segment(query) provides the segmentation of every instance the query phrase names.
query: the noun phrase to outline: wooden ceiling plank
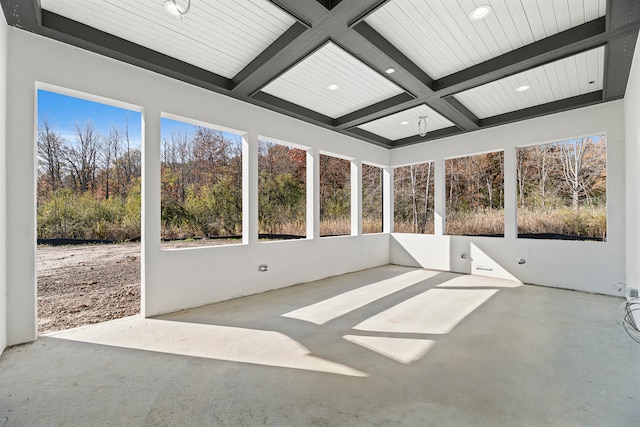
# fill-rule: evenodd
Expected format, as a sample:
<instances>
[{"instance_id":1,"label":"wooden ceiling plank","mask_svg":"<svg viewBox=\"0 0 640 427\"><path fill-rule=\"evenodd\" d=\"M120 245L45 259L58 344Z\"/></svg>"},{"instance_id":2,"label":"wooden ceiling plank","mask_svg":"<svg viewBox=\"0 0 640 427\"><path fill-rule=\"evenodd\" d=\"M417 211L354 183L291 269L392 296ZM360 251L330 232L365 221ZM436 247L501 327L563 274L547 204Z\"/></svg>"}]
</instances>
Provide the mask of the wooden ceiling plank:
<instances>
[{"instance_id":1,"label":"wooden ceiling plank","mask_svg":"<svg viewBox=\"0 0 640 427\"><path fill-rule=\"evenodd\" d=\"M481 124L483 128L502 125L519 121L525 118L528 119L591 105L601 102L602 98L602 91L596 91L570 98L544 104L487 118L481 120Z\"/></svg>"},{"instance_id":2,"label":"wooden ceiling plank","mask_svg":"<svg viewBox=\"0 0 640 427\"><path fill-rule=\"evenodd\" d=\"M468 88L490 82L511 74L562 58L581 51L606 43L607 37L604 18L598 19L515 50L436 81L436 88L438 92L447 95L459 92Z\"/></svg>"},{"instance_id":3,"label":"wooden ceiling plank","mask_svg":"<svg viewBox=\"0 0 640 427\"><path fill-rule=\"evenodd\" d=\"M38 0L9 1L0 0L9 24L22 28L218 92L261 105L342 133L350 126L354 126L425 103L439 113L452 120L458 132L471 130L623 97L640 21L640 0L573 0L562 0L554 5L542 0L521 2L519 7L503 0L490 0L495 7L494 21L500 23L500 28L494 27L494 36L515 46L541 29L550 33L579 22L581 13L586 18L602 15L606 4L607 16L486 61L435 81L388 41L372 41L356 30L372 11L384 6L389 0L378 0L374 2L345 2L329 1L330 10L315 0L272 0L280 8L293 13L299 23L286 40L273 42L270 52L258 61L259 55L234 77L233 92L231 79L116 37L54 14L40 11ZM364 54L357 54L357 58L380 72L385 60L400 59L399 70L390 79L418 97L397 98L392 105L382 103L360 115L333 119L300 106L270 97L259 89L314 51L331 37L346 41L348 50L355 52L362 48ZM604 81L602 92L597 91L508 113L490 116L481 120L452 94L532 69L607 44L606 58L602 49L587 61L588 72L598 82ZM449 11L461 10L474 4L473 0L440 1L428 11L419 13L432 19L437 14L434 26L441 29L440 40L449 46L460 60L472 53L470 47L464 48L461 39L450 32ZM566 73L584 75L577 63L541 67L557 81L556 86L573 93L577 90ZM519 77L498 83L502 103L510 105L515 98L508 85L519 84ZM407 142L397 141L393 143L364 135L361 139L383 146L399 146ZM551 88L542 85L538 91L524 93L527 105ZM541 73L533 70L520 76L540 81ZM262 29L253 28L242 36L255 37L263 33ZM542 17L548 17L551 9L554 22L544 23ZM508 22L502 6L507 6L512 22ZM481 26L485 36L490 32L485 21ZM517 35L520 40L516 41L515 28L526 28ZM578 92L585 90L581 81ZM600 73L604 62L604 78Z\"/></svg>"}]
</instances>

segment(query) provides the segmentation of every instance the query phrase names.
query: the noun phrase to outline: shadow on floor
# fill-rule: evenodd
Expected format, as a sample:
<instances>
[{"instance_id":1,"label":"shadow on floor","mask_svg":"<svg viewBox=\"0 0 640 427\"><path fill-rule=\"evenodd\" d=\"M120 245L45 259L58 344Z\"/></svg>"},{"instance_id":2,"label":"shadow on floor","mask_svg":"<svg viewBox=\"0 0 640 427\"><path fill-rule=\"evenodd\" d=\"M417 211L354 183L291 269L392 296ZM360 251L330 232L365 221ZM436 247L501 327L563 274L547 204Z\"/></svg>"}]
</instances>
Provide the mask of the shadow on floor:
<instances>
[{"instance_id":1,"label":"shadow on floor","mask_svg":"<svg viewBox=\"0 0 640 427\"><path fill-rule=\"evenodd\" d=\"M637 345L626 336L617 317L618 299L563 290L521 285L514 282L394 266L387 266L150 319L134 317L52 334L30 345L9 349L0 360L0 421L6 415L8 425L96 424L105 425L502 425L633 425L638 415L640 364Z\"/></svg>"}]
</instances>

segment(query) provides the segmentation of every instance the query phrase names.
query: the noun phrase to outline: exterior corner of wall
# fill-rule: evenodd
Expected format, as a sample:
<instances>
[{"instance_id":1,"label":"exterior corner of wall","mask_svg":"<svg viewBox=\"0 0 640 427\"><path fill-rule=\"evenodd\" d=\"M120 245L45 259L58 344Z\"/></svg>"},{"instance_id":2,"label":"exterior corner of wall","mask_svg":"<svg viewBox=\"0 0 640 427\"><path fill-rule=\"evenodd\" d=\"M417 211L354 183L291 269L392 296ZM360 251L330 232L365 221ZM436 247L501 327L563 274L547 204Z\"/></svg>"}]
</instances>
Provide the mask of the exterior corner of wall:
<instances>
[{"instance_id":1,"label":"exterior corner of wall","mask_svg":"<svg viewBox=\"0 0 640 427\"><path fill-rule=\"evenodd\" d=\"M6 111L7 67L7 42L8 30L3 12L0 12L0 355L7 345L7 300L6 267L6 201L5 197L6 191Z\"/></svg>"},{"instance_id":2,"label":"exterior corner of wall","mask_svg":"<svg viewBox=\"0 0 640 427\"><path fill-rule=\"evenodd\" d=\"M626 261L625 272L626 285L637 287L640 282L640 268L637 261L640 256L640 227L638 223L640 216L640 200L637 196L637 190L640 185L640 122L640 43L636 43L635 52L624 98L624 116L625 138L624 142L625 176L625 257Z\"/></svg>"}]
</instances>

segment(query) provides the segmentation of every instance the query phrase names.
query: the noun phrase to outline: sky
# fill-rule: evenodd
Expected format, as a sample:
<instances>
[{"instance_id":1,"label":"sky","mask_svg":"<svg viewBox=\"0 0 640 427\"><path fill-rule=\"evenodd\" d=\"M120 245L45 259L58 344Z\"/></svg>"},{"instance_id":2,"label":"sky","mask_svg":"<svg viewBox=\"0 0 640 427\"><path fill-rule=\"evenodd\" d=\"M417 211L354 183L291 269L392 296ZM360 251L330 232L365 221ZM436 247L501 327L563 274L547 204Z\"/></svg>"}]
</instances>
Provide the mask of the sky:
<instances>
[{"instance_id":1,"label":"sky","mask_svg":"<svg viewBox=\"0 0 640 427\"><path fill-rule=\"evenodd\" d=\"M84 125L91 118L97 131L105 135L109 133L112 124L124 130L127 118L129 122L129 135L133 146L141 147L141 113L121 108L38 89L38 122L40 126L46 118L54 129L70 142L74 142L76 133L75 128L76 124ZM168 138L172 130L181 131L185 130L192 136L197 126L165 118L161 118L161 139ZM222 132L228 137L235 139L235 135Z\"/></svg>"},{"instance_id":2,"label":"sky","mask_svg":"<svg viewBox=\"0 0 640 427\"><path fill-rule=\"evenodd\" d=\"M47 119L52 127L66 139L72 143L75 139L75 127L76 123L82 126L91 118L96 129L101 133L107 135L112 124L124 130L128 115L129 125L129 137L133 146L140 147L141 137L141 113L125 109L43 90L38 90L38 124L42 124L44 119Z\"/></svg>"}]
</instances>

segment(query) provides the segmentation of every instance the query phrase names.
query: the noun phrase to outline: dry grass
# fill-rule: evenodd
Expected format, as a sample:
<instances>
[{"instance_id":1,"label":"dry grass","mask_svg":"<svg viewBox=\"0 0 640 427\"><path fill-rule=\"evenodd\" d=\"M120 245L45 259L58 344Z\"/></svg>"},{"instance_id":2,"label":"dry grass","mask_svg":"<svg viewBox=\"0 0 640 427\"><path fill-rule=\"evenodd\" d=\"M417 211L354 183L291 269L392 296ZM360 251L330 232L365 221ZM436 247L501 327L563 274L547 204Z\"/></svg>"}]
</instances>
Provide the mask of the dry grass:
<instances>
[{"instance_id":1,"label":"dry grass","mask_svg":"<svg viewBox=\"0 0 640 427\"><path fill-rule=\"evenodd\" d=\"M324 220L320 222L320 236L330 236L351 235L351 221L350 216L346 218L338 219Z\"/></svg>"},{"instance_id":2,"label":"dry grass","mask_svg":"<svg viewBox=\"0 0 640 427\"><path fill-rule=\"evenodd\" d=\"M446 233L449 235L502 235L504 232L504 210L499 210L491 210L472 212L448 212L446 219Z\"/></svg>"},{"instance_id":3,"label":"dry grass","mask_svg":"<svg viewBox=\"0 0 640 427\"><path fill-rule=\"evenodd\" d=\"M362 223L362 230L363 234L367 234L382 233L382 218L375 219L367 218L363 218Z\"/></svg>"},{"instance_id":4,"label":"dry grass","mask_svg":"<svg viewBox=\"0 0 640 427\"><path fill-rule=\"evenodd\" d=\"M588 239L606 239L606 207L584 207L578 210L564 207L554 208L518 208L518 234L551 234L573 236L578 236ZM504 209L472 212L448 212L446 222L446 235L504 235ZM401 223L395 222L393 231L401 233L416 233L415 229L411 223ZM424 234L433 234L433 221L430 221Z\"/></svg>"},{"instance_id":5,"label":"dry grass","mask_svg":"<svg viewBox=\"0 0 640 427\"><path fill-rule=\"evenodd\" d=\"M597 239L606 239L606 229L607 225L606 216L606 206L601 206L597 207L583 207L577 210L565 207L557 208L518 208L518 234L539 234L550 233L554 234L578 236Z\"/></svg>"},{"instance_id":6,"label":"dry grass","mask_svg":"<svg viewBox=\"0 0 640 427\"><path fill-rule=\"evenodd\" d=\"M418 227L414 227L413 223L407 222L394 222L394 232L403 233L431 234L434 234L434 221L432 216L426 223L421 225L424 226L424 231Z\"/></svg>"},{"instance_id":7,"label":"dry grass","mask_svg":"<svg viewBox=\"0 0 640 427\"><path fill-rule=\"evenodd\" d=\"M306 222L290 222L288 223L284 223L278 224L272 227L268 227L260 226L259 231L260 234L278 235L287 235L305 237L306 235Z\"/></svg>"},{"instance_id":8,"label":"dry grass","mask_svg":"<svg viewBox=\"0 0 640 427\"><path fill-rule=\"evenodd\" d=\"M517 214L518 234L550 234L574 236L590 239L606 239L606 207L583 207L577 210L565 207L551 208L519 208ZM446 222L447 234L452 235L499 235L504 233L504 210L489 210L480 212L448 213Z\"/></svg>"},{"instance_id":9,"label":"dry grass","mask_svg":"<svg viewBox=\"0 0 640 427\"><path fill-rule=\"evenodd\" d=\"M589 239L606 239L606 207L584 207L576 211L569 208L519 208L517 217L518 225L518 234L551 234L577 236ZM448 212L446 223L446 234L451 235L504 235L504 210L487 210L475 212ZM351 220L347 218L326 220L320 222L320 235L325 236L351 235ZM306 237L306 224L301 222L279 225L275 231L260 230L260 234L277 234ZM363 234L382 233L381 219L363 219ZM416 231L411 223L401 223L395 222L394 231L400 233L415 233ZM203 236L190 236L183 230L163 230L163 237L179 238ZM429 220L423 234L434 234L433 220Z\"/></svg>"}]
</instances>

